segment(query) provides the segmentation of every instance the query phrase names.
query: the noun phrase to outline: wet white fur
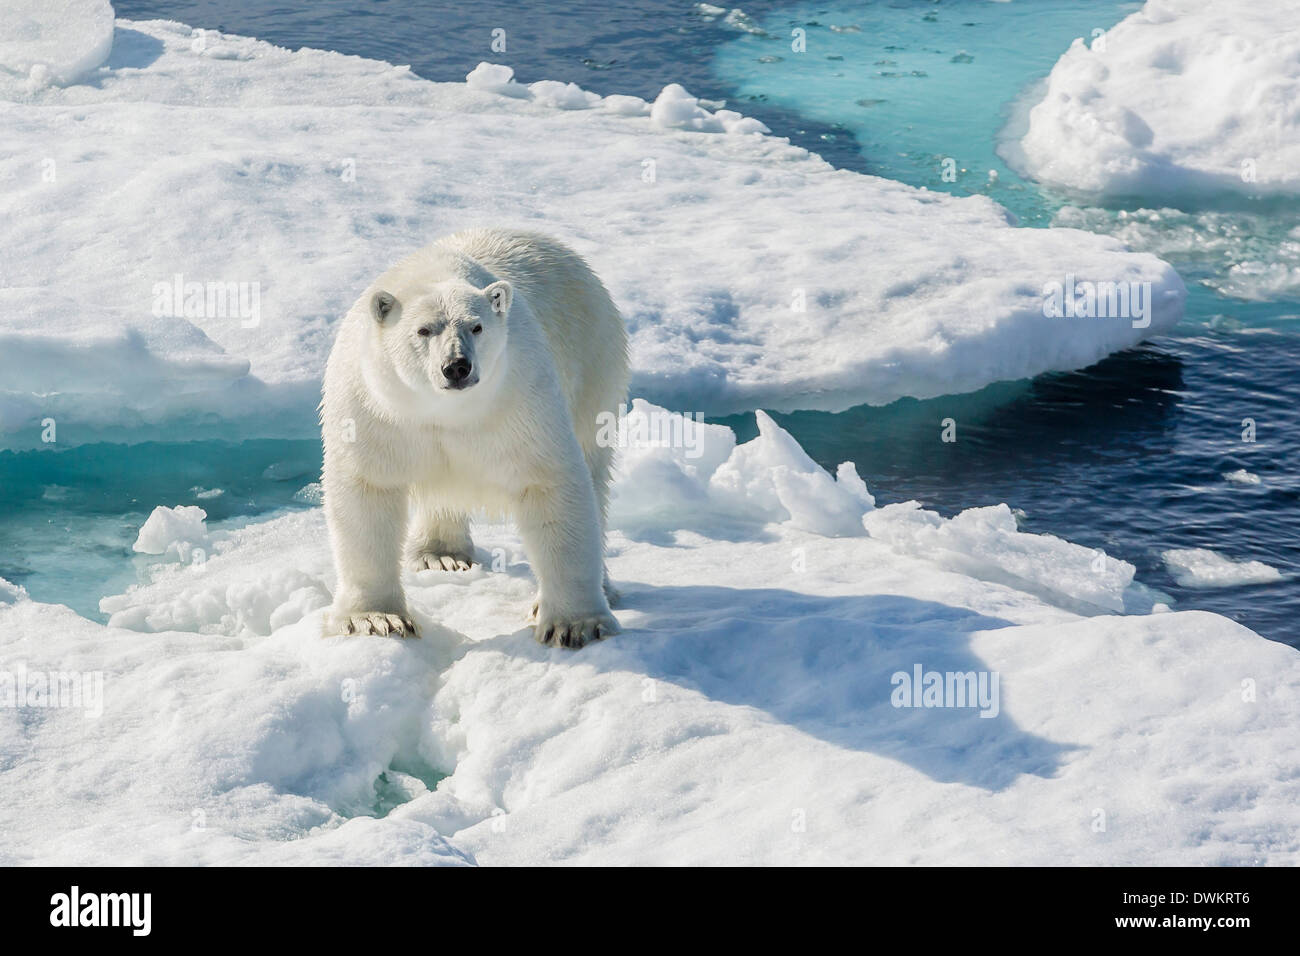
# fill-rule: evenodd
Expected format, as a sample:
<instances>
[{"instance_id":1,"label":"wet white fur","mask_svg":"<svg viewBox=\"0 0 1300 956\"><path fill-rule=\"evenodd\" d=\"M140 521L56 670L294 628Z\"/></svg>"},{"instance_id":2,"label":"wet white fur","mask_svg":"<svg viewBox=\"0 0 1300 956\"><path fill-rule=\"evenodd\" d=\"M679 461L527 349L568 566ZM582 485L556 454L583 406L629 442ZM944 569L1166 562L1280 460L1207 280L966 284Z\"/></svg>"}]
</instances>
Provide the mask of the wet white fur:
<instances>
[{"instance_id":1,"label":"wet white fur","mask_svg":"<svg viewBox=\"0 0 1300 956\"><path fill-rule=\"evenodd\" d=\"M325 453L324 500L338 580L326 628L332 633L412 633L400 575L403 560L410 567L467 567L472 557L467 514L480 509L514 517L539 584L537 638L570 647L618 631L603 589L604 521L613 449L596 444L598 413L616 414L627 393L628 369L626 328L606 290L580 257L555 240L531 233L474 229L445 238L405 258L374 281L342 321L326 370L321 419ZM441 369L458 357L472 361L474 385L459 391L449 388Z\"/></svg>"}]
</instances>

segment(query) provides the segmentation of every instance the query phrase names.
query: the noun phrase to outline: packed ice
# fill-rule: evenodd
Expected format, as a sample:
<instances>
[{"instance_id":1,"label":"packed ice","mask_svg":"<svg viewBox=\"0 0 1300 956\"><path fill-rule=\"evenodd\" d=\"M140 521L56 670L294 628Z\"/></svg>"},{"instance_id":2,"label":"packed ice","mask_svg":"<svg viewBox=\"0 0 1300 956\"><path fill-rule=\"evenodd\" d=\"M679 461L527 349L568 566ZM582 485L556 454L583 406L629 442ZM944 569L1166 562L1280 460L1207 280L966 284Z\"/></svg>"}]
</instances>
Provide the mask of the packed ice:
<instances>
[{"instance_id":1,"label":"packed ice","mask_svg":"<svg viewBox=\"0 0 1300 956\"><path fill-rule=\"evenodd\" d=\"M1189 588L1215 588L1274 582L1281 578L1281 573L1274 567L1256 560L1236 560L1209 549L1195 548L1191 549L1171 549L1163 552L1162 558L1169 571L1181 586Z\"/></svg>"}]
</instances>

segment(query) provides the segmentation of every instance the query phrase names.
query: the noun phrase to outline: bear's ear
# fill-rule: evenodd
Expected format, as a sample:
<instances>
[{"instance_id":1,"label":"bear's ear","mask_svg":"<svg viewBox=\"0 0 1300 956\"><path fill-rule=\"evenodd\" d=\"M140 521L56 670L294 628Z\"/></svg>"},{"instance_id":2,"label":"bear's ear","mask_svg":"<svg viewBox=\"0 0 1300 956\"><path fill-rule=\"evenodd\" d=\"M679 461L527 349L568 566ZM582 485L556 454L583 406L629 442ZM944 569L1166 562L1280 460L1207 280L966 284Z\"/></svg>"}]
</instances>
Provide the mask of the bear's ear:
<instances>
[{"instance_id":1,"label":"bear's ear","mask_svg":"<svg viewBox=\"0 0 1300 956\"><path fill-rule=\"evenodd\" d=\"M371 313L373 318L381 324L385 323L391 316L395 316L400 310L399 302L390 294L384 291L377 291L371 299Z\"/></svg>"},{"instance_id":2,"label":"bear's ear","mask_svg":"<svg viewBox=\"0 0 1300 956\"><path fill-rule=\"evenodd\" d=\"M484 288L483 293L487 298L493 311L504 318L510 310L513 294L513 289L509 281L501 280L491 284Z\"/></svg>"}]
</instances>

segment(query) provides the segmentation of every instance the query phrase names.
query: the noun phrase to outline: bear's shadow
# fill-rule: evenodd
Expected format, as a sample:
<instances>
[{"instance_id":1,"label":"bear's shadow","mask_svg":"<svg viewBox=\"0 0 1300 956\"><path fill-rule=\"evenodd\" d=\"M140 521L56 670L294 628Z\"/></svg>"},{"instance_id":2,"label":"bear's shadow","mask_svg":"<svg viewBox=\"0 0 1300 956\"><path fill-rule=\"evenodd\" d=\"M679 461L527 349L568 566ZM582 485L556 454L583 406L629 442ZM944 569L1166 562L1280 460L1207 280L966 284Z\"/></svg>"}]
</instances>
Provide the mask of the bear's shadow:
<instances>
[{"instance_id":1,"label":"bear's shadow","mask_svg":"<svg viewBox=\"0 0 1300 956\"><path fill-rule=\"evenodd\" d=\"M637 621L620 635L576 652L540 648L524 630L479 644L510 647L510 653L545 656L554 665L572 664L604 672L629 671L695 691L715 700L761 710L777 720L834 745L901 761L939 782L962 783L992 791L1004 790L1022 774L1053 777L1074 745L1055 742L1025 731L1006 713L1007 695L1015 692L1014 683L1000 680L997 715L982 718L979 707L894 707L894 673L913 673L914 666L943 673L988 673L988 665L970 649L972 633L1011 626L1011 622L936 602L885 594L823 597L779 589L741 589L713 586L655 587L616 581L623 595L619 608L638 612Z\"/></svg>"}]
</instances>

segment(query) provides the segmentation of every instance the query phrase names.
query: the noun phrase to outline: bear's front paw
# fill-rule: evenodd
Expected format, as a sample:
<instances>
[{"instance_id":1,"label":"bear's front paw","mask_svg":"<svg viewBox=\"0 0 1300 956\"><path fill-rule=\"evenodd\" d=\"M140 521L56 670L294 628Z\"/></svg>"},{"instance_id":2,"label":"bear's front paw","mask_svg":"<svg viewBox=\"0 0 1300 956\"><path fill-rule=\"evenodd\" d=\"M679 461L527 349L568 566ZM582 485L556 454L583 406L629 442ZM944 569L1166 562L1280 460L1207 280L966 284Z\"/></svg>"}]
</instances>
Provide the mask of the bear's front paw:
<instances>
[{"instance_id":1,"label":"bear's front paw","mask_svg":"<svg viewBox=\"0 0 1300 956\"><path fill-rule=\"evenodd\" d=\"M470 570L474 563L472 554L463 552L455 553L444 553L432 551L419 551L409 558L409 565L412 570L417 572L425 570L462 571Z\"/></svg>"},{"instance_id":2,"label":"bear's front paw","mask_svg":"<svg viewBox=\"0 0 1300 956\"><path fill-rule=\"evenodd\" d=\"M362 612L343 616L338 619L337 632L348 635L362 635L397 636L407 638L419 637L415 624L409 617L397 614L380 612Z\"/></svg>"},{"instance_id":3,"label":"bear's front paw","mask_svg":"<svg viewBox=\"0 0 1300 956\"><path fill-rule=\"evenodd\" d=\"M579 649L591 642L619 633L621 629L615 618L607 612L598 612L588 615L574 615L552 614L541 608L537 613L537 621L534 627L534 635L538 642L546 646Z\"/></svg>"}]
</instances>

